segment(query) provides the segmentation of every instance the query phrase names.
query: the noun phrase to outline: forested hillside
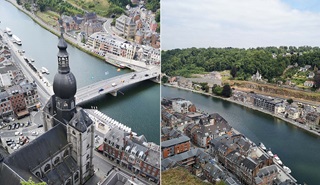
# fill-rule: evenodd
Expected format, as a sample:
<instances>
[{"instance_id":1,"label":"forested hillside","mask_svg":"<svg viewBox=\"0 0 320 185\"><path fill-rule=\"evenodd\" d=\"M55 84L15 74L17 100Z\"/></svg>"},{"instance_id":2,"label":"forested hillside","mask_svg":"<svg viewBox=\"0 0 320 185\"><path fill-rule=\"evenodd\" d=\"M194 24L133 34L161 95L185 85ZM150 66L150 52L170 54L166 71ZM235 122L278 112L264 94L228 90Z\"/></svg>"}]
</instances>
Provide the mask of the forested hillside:
<instances>
[{"instance_id":1,"label":"forested hillside","mask_svg":"<svg viewBox=\"0 0 320 185\"><path fill-rule=\"evenodd\" d=\"M308 46L298 47L289 46L291 47L282 46L280 47L262 47L246 49L232 48L199 48L177 49L165 51L162 51L162 72L172 76L181 76L190 77L191 74L196 74L205 72L230 70L235 79L242 80L248 79L258 70L261 75L270 82L274 82L278 80L284 80L280 77L288 65L293 65L296 63L301 67L311 64L312 70L315 66L320 67L320 47L310 47Z\"/></svg>"}]
</instances>

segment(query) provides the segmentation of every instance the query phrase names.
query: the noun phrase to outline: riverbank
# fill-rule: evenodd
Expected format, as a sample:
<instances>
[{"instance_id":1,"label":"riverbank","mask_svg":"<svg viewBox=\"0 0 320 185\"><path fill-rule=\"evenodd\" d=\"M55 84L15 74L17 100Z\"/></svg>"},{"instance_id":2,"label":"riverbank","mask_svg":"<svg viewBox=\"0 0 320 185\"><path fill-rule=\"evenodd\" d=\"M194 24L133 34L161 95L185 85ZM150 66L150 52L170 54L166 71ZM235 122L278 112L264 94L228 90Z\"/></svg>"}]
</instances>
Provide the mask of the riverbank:
<instances>
[{"instance_id":1,"label":"riverbank","mask_svg":"<svg viewBox=\"0 0 320 185\"><path fill-rule=\"evenodd\" d=\"M315 130L310 130L307 126L286 118L279 115L276 115L270 112L260 108L252 106L253 105L244 104L241 102L233 100L229 98L225 98L220 96L217 96L212 94L194 90L177 86L176 85L164 84L162 84L166 86L180 89L193 92L196 93L205 95L217 98L234 103L254 110L259 111L263 113L268 114L272 116L282 120L292 125L304 130L304 131L308 131L307 132L317 136L320 137L320 133L313 131Z\"/></svg>"},{"instance_id":2,"label":"riverbank","mask_svg":"<svg viewBox=\"0 0 320 185\"><path fill-rule=\"evenodd\" d=\"M34 14L28 11L21 6L17 4L15 0L5 0L10 3L27 15L34 21L39 25L53 34L57 36L60 36L60 31L59 31L55 29L51 26L46 23ZM108 62L102 56L95 54L95 53L88 50L77 43L76 39L67 35L68 34L64 34L65 40L70 44L80 50L90 55L100 59L106 62Z\"/></svg>"}]
</instances>

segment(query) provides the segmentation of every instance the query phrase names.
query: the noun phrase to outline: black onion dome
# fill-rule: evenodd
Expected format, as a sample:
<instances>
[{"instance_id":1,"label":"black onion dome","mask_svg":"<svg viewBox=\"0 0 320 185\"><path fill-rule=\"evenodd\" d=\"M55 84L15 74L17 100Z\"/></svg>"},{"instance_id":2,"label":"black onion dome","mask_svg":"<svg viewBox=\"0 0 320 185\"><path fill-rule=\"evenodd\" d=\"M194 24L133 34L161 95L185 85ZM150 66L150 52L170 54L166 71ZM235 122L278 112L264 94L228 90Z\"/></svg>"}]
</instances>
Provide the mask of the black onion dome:
<instances>
[{"instance_id":1,"label":"black onion dome","mask_svg":"<svg viewBox=\"0 0 320 185\"><path fill-rule=\"evenodd\" d=\"M75 77L72 72L70 72L66 74L57 73L54 78L53 85L53 90L56 96L57 96L63 99L68 99L74 97L76 93L77 89L76 81Z\"/></svg>"}]
</instances>

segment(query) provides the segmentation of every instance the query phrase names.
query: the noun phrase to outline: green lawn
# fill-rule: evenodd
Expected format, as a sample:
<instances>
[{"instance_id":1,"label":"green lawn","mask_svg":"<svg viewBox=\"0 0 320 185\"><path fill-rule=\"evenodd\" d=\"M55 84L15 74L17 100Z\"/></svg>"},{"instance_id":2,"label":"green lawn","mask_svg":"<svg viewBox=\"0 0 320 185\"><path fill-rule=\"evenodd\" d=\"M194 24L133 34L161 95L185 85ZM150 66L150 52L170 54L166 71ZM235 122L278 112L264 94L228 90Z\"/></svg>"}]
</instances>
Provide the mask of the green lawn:
<instances>
[{"instance_id":1,"label":"green lawn","mask_svg":"<svg viewBox=\"0 0 320 185\"><path fill-rule=\"evenodd\" d=\"M203 181L190 173L185 169L183 168L175 168L168 170L161 173L161 184L164 185L210 185L210 183L203 182Z\"/></svg>"},{"instance_id":2,"label":"green lawn","mask_svg":"<svg viewBox=\"0 0 320 185\"><path fill-rule=\"evenodd\" d=\"M36 14L37 16L45 22L53 26L57 26L58 22L57 19L58 21L59 15L57 13L50 11L42 12L38 11Z\"/></svg>"},{"instance_id":3,"label":"green lawn","mask_svg":"<svg viewBox=\"0 0 320 185\"><path fill-rule=\"evenodd\" d=\"M86 10L91 12L95 12L101 15L105 14L107 11L110 5L108 0L74 0L68 0L68 2L75 6Z\"/></svg>"}]
</instances>

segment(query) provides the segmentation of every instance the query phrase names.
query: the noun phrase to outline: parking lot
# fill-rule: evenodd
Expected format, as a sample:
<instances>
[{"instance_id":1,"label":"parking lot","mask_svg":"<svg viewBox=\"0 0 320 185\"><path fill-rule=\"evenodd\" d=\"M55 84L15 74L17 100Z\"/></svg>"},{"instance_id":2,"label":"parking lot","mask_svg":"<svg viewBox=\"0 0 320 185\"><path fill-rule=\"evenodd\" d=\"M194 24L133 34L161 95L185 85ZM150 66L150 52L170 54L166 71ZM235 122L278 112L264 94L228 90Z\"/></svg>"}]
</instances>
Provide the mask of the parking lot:
<instances>
[{"instance_id":1,"label":"parking lot","mask_svg":"<svg viewBox=\"0 0 320 185\"><path fill-rule=\"evenodd\" d=\"M43 133L44 133L44 130L42 125L39 126L35 121L41 119L40 118L40 113L38 112L32 112L30 116L18 120L14 119L10 119L9 123L1 122L0 127L0 132L1 140L3 147L7 149L9 153L11 153L15 151L24 146Z\"/></svg>"}]
</instances>

